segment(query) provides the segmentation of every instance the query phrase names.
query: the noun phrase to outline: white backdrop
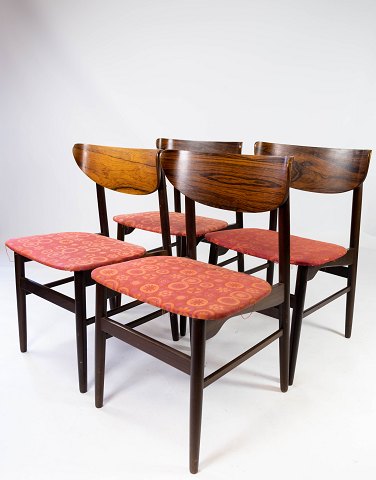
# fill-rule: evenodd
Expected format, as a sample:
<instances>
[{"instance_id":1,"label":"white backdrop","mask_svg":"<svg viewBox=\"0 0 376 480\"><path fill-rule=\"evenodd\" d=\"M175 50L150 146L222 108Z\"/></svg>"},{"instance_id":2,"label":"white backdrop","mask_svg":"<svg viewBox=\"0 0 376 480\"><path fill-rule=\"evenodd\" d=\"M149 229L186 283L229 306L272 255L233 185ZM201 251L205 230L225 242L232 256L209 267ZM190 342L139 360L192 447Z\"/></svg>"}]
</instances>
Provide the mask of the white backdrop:
<instances>
[{"instance_id":1,"label":"white backdrop","mask_svg":"<svg viewBox=\"0 0 376 480\"><path fill-rule=\"evenodd\" d=\"M244 141L244 153L251 153L253 142L260 140L309 145L349 148L376 148L375 82L376 70L376 31L374 23L376 8L375 0L284 0L181 1L173 0L63 0L0 0L1 165L0 240L13 236L69 230L98 231L94 185L78 169L71 154L71 146L77 142L134 147L153 147L158 136L192 139ZM347 244L350 199L347 194L331 198L294 191L292 201L292 232ZM373 213L376 185L376 176L372 164L365 188L362 233L363 244L376 245L376 224ZM155 207L156 197L137 198L111 193L109 215ZM247 219L247 225L264 224L265 220ZM131 241L149 241L135 232Z\"/></svg>"}]
</instances>

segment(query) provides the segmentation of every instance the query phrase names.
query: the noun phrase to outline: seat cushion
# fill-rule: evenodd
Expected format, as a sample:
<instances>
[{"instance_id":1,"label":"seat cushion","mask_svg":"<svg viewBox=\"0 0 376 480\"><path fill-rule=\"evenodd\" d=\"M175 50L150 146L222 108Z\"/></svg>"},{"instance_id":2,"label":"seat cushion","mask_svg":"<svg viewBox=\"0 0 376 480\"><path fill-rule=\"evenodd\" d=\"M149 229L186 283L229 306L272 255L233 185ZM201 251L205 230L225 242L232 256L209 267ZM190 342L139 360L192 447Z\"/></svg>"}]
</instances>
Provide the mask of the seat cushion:
<instances>
[{"instance_id":1,"label":"seat cushion","mask_svg":"<svg viewBox=\"0 0 376 480\"><path fill-rule=\"evenodd\" d=\"M278 233L273 231L253 228L238 229L230 230L220 232L210 233L204 237L210 242L238 252L269 260L277 263L279 259L278 244ZM331 261L338 259L347 253L347 249L341 246L333 244L291 235L290 239L290 263L295 265L306 266L319 266Z\"/></svg>"},{"instance_id":2,"label":"seat cushion","mask_svg":"<svg viewBox=\"0 0 376 480\"><path fill-rule=\"evenodd\" d=\"M214 320L233 315L256 302L269 294L272 287L264 280L248 275L190 259L164 256L166 257L149 257L95 269L92 273L92 278L97 282L111 289L168 311L189 317L205 320Z\"/></svg>"},{"instance_id":3,"label":"seat cushion","mask_svg":"<svg viewBox=\"0 0 376 480\"><path fill-rule=\"evenodd\" d=\"M113 218L116 222L129 227L136 228L157 233L161 233L160 214L158 211L152 212L144 212L131 214L119 215ZM227 222L210 218L200 216L196 216L196 236L202 236L209 232L220 230L225 228L228 226ZM169 213L171 235L182 236L186 236L185 215L186 214L174 212Z\"/></svg>"},{"instance_id":4,"label":"seat cushion","mask_svg":"<svg viewBox=\"0 0 376 480\"><path fill-rule=\"evenodd\" d=\"M25 237L8 240L5 245L18 254L42 264L61 270L74 271L80 271L91 270L97 267L140 257L144 255L146 250L141 246L131 244L92 233L70 232L58 233Z\"/></svg>"}]
</instances>

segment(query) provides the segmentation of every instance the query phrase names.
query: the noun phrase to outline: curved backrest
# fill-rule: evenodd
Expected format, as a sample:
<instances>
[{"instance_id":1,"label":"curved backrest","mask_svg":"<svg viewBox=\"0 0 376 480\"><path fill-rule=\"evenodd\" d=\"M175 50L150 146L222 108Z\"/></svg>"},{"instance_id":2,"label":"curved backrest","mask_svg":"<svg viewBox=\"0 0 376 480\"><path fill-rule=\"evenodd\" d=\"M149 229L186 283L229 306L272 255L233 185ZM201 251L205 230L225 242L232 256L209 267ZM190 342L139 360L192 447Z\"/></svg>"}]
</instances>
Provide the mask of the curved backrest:
<instances>
[{"instance_id":1,"label":"curved backrest","mask_svg":"<svg viewBox=\"0 0 376 480\"><path fill-rule=\"evenodd\" d=\"M167 150L184 150L196 152L219 153L229 153L240 154L242 149L242 142L230 142L208 141L198 141L184 140L174 139L158 138L156 141L156 145L158 149Z\"/></svg>"},{"instance_id":2,"label":"curved backrest","mask_svg":"<svg viewBox=\"0 0 376 480\"><path fill-rule=\"evenodd\" d=\"M255 155L280 155L284 156L288 155L294 157L291 174L291 187L302 190L320 193L337 193L344 192L355 189L365 180L368 170L371 154L371 150L359 150L313 147L292 145L261 142L256 142L254 148Z\"/></svg>"},{"instance_id":3,"label":"curved backrest","mask_svg":"<svg viewBox=\"0 0 376 480\"><path fill-rule=\"evenodd\" d=\"M130 194L141 195L150 194L158 189L159 179L159 169L158 150L154 149L134 149L100 146L85 144L76 144L73 148L73 154L77 164L86 175L100 186L116 191Z\"/></svg>"},{"instance_id":4,"label":"curved backrest","mask_svg":"<svg viewBox=\"0 0 376 480\"><path fill-rule=\"evenodd\" d=\"M289 157L255 156L230 154L224 155L173 150L165 150L160 155L162 168L172 185L190 199L212 207L242 212L261 212L274 210L284 203L288 196L289 182Z\"/></svg>"}]
</instances>

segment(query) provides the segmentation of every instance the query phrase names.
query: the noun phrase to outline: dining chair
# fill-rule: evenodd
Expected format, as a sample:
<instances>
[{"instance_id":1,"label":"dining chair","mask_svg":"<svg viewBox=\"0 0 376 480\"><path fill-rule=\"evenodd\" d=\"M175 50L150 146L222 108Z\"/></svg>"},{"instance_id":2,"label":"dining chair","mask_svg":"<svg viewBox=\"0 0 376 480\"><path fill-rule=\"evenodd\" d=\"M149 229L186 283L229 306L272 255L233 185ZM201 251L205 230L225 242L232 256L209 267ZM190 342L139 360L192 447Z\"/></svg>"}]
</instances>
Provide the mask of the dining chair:
<instances>
[{"instance_id":1,"label":"dining chair","mask_svg":"<svg viewBox=\"0 0 376 480\"><path fill-rule=\"evenodd\" d=\"M196 152L219 153L233 153L237 154L241 153L242 147L242 142L204 141L198 141L164 138L158 138L156 141L156 147L161 150L184 150ZM159 211L149 211L143 212L116 215L113 219L118 224L117 237L120 240L124 240L125 236L137 229L162 234ZM169 213L169 218L171 235L176 236L176 241L171 245L176 247L176 252L177 256L186 256L186 239L185 216L182 212L181 203L181 194L174 187L173 191L174 197L174 211ZM197 243L203 241L206 233L227 228L241 228L243 225L243 216L242 212L237 212L235 222L230 225L224 220L211 218L202 216L196 216L196 233ZM218 265L225 266L237 260L238 271L244 271L244 257L240 252L236 256L225 260ZM184 316L180 316L180 336L186 335L186 320ZM122 297L119 295L112 300L115 306L119 305ZM222 255L226 253L226 249L216 250L216 254ZM173 335L174 340L178 340L179 336ZM172 322L176 321L172 315Z\"/></svg>"},{"instance_id":2,"label":"dining chair","mask_svg":"<svg viewBox=\"0 0 376 480\"><path fill-rule=\"evenodd\" d=\"M295 291L291 298L291 305L293 309L291 330L290 363L289 384L293 384L298 352L302 320L330 302L346 294L346 310L345 337L350 339L352 327L357 270L362 198L362 186L367 174L371 154L370 150L341 149L301 146L262 142L256 142L254 150L255 155L290 155L294 157L291 178L291 187L302 191L327 194L336 194L352 190L352 201L350 239L348 248L335 244L291 235L290 263L298 266ZM279 262L277 239L278 235L275 231L250 228L239 230L233 230L230 237L227 232L209 233L205 238L214 244L273 262ZM319 271L345 278L348 282L345 287L312 306L305 309L305 302L307 283L314 278ZM275 308L264 312L273 316L277 315Z\"/></svg>"},{"instance_id":3,"label":"dining chair","mask_svg":"<svg viewBox=\"0 0 376 480\"><path fill-rule=\"evenodd\" d=\"M167 179L185 198L187 245L187 257L154 256L94 269L91 277L97 282L96 300L95 403L98 408L103 406L106 341L109 334L165 362L190 376L190 471L195 474L198 470L203 396L203 389L274 341L279 339L280 377L280 388L284 393L288 388L289 308L289 205L288 201L290 161L288 157L263 156L250 156L235 154L216 154L168 150L160 152L161 163ZM195 202L225 210L256 213L279 209L279 220L278 245L280 258L279 283L273 286L264 280L253 276L196 260L196 225ZM141 301L189 318L191 329L191 355L186 354L134 329L133 322L124 325L106 314L106 292L109 288ZM263 310L275 306L279 313L278 329L217 370L204 377L205 341L230 317L253 311ZM168 210L163 206L160 211L164 226L168 224Z\"/></svg>"},{"instance_id":4,"label":"dining chair","mask_svg":"<svg viewBox=\"0 0 376 480\"><path fill-rule=\"evenodd\" d=\"M144 247L109 238L104 188L136 195L145 195L156 191L159 186L159 174L158 153L157 149L147 150L106 147L78 144L73 147L73 154L78 166L88 177L96 183L98 204L101 228L101 234L77 232L56 233L9 239L6 244L14 253L20 349L22 353L27 351L26 298L30 293L36 295L75 314L79 388L82 393L87 392L87 325L94 323L94 317L87 318L86 309L86 287L94 284L90 275L91 271L97 267L142 257L145 253ZM24 264L31 261L59 270L73 272L73 276L68 277L44 284L39 283L26 277ZM74 299L55 290L53 288L70 282L74 282ZM116 310L121 311L140 304L140 302L132 302ZM111 298L115 292L108 291L108 297ZM168 250L168 245L164 240L164 244Z\"/></svg>"}]
</instances>

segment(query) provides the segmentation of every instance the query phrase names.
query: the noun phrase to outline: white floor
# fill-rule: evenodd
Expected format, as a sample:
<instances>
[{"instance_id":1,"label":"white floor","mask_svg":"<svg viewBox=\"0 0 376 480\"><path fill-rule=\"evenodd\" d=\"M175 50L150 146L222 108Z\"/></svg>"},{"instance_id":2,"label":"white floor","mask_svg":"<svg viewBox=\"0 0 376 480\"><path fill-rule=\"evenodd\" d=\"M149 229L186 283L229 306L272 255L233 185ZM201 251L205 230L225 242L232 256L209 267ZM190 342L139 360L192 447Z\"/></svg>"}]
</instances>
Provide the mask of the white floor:
<instances>
[{"instance_id":1,"label":"white floor","mask_svg":"<svg viewBox=\"0 0 376 480\"><path fill-rule=\"evenodd\" d=\"M192 478L188 470L188 409L189 377L115 339L108 340L104 408L94 408L93 361L93 327L89 327L89 392L79 394L77 383L73 315L40 299L28 297L29 342L27 354L19 353L13 274L13 264L2 255L0 272L1 322L2 329L0 351L0 478L8 480L186 479ZM313 479L376 479L376 346L375 280L376 250L361 251L353 335L350 341L344 338L344 298L340 299L306 319L303 330L295 384L285 395L279 391L277 343L272 345L205 390L200 468L199 475L202 479ZM207 345L208 372L275 329L275 321L254 313L249 319L237 318L229 322ZM340 288L344 280L320 273L309 285L308 302L313 304L324 290ZM162 317L143 327L171 344L168 318ZM56 278L56 272L36 266L28 265L29 275L41 280ZM190 347L185 337L178 343L185 352ZM69 291L70 286L64 286L61 291ZM89 301L93 306L92 292Z\"/></svg>"}]
</instances>

